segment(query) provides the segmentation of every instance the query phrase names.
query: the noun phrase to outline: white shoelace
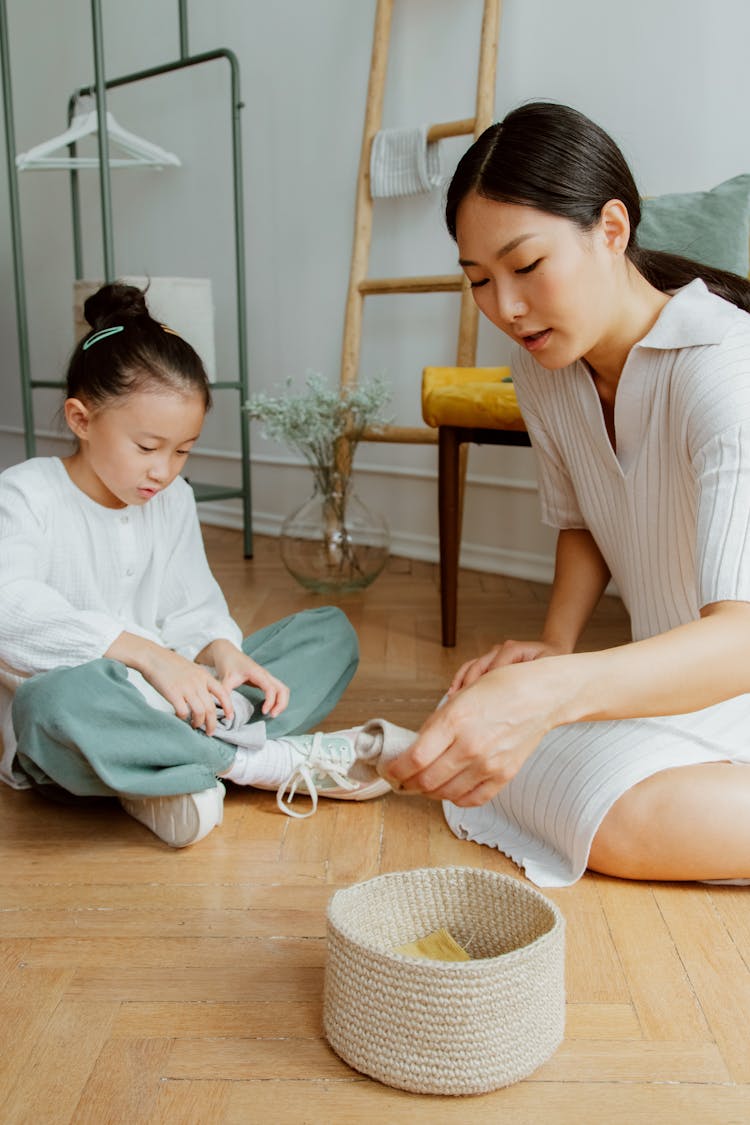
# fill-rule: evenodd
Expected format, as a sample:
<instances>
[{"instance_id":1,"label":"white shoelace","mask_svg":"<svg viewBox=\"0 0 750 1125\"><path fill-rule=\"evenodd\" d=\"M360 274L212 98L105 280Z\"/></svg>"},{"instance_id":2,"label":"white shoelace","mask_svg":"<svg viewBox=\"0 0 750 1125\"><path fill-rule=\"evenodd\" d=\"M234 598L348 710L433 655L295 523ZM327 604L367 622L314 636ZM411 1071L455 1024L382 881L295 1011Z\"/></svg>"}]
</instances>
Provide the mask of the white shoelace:
<instances>
[{"instance_id":1,"label":"white shoelace","mask_svg":"<svg viewBox=\"0 0 750 1125\"><path fill-rule=\"evenodd\" d=\"M279 788L276 797L278 808L287 815L299 819L306 819L317 811L318 797L314 774L322 775L331 779L339 787L346 790L355 790L358 786L358 782L351 779L341 772L343 763L333 757L333 752L324 750L322 743L325 736L322 732L316 732L313 736L312 746L307 759L301 762ZM312 808L306 812L297 812L291 808L291 803L303 782L312 801Z\"/></svg>"}]
</instances>

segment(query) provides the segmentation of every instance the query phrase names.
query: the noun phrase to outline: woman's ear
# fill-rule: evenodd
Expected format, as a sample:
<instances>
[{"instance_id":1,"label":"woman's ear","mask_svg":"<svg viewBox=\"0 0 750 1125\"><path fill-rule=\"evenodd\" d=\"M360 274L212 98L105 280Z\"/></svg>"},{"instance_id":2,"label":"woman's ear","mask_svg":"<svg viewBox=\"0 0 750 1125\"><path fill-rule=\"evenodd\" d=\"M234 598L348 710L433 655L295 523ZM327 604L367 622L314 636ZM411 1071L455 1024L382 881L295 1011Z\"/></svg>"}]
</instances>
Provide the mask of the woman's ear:
<instances>
[{"instance_id":1,"label":"woman's ear","mask_svg":"<svg viewBox=\"0 0 750 1125\"><path fill-rule=\"evenodd\" d=\"M624 203L618 199L612 199L605 204L601 210L600 229L604 237L605 245L616 254L624 254L630 240L630 222L628 212Z\"/></svg>"},{"instance_id":2,"label":"woman's ear","mask_svg":"<svg viewBox=\"0 0 750 1125\"><path fill-rule=\"evenodd\" d=\"M80 399L74 398L67 398L64 404L64 413L66 422L69 428L76 437L80 440L87 440L89 425L91 417L91 411Z\"/></svg>"}]
</instances>

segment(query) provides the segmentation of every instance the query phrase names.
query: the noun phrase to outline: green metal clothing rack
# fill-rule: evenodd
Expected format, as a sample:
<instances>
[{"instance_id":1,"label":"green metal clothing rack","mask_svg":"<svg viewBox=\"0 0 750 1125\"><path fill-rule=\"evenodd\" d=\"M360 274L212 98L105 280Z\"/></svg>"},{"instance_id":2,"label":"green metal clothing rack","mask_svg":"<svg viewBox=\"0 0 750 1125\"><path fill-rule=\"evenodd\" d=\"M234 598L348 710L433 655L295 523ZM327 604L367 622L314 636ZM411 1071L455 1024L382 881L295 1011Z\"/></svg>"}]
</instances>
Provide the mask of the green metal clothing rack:
<instances>
[{"instance_id":1,"label":"green metal clothing rack","mask_svg":"<svg viewBox=\"0 0 750 1125\"><path fill-rule=\"evenodd\" d=\"M223 59L230 67L230 85L235 255L236 303L238 346L238 371L236 379L211 383L212 391L228 390L238 393L241 461L241 485L237 487L192 483L197 500L221 500L240 497L243 503L244 555L249 558L253 552L249 433L248 421L241 408L248 395L245 248L240 116L241 108L239 61L232 51L222 48L191 56L188 50L187 0L178 0L180 48L179 60L107 80L104 73L104 49L101 0L91 0L95 83L73 91L68 106L68 123L72 119L78 99L95 94L98 126L99 177L103 240L104 275L107 282L116 279L108 134L106 123L108 90ZM60 381L34 379L31 370L19 193L6 0L0 0L0 53L13 256L13 264L26 457L34 457L36 449L33 391L39 388L61 388L64 384ZM78 171L71 168L70 178L75 278L84 277ZM76 145L69 145L71 156L76 156Z\"/></svg>"}]
</instances>

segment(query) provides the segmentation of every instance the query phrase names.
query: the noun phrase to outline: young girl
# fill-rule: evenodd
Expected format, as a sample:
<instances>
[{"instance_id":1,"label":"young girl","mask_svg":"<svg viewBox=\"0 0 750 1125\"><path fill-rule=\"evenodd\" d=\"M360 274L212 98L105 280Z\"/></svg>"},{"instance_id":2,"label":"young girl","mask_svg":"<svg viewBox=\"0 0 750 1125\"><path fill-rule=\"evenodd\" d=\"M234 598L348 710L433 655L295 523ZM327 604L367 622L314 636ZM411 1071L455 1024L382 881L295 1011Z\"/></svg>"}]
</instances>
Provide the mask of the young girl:
<instances>
[{"instance_id":1,"label":"young girl","mask_svg":"<svg viewBox=\"0 0 750 1125\"><path fill-rule=\"evenodd\" d=\"M483 134L460 161L447 196L447 222L480 311L518 344L514 373L520 405L537 454L543 518L559 530L555 576L546 623L539 642L506 641L457 670L447 703L428 719L414 745L387 770L392 779L443 801L448 824L457 835L501 848L540 885L570 885L588 867L625 878L741 881L750 876L750 462L750 287L742 278L638 246L639 196L626 163L613 141L587 118L565 106L536 103L519 108ZM633 642L604 652L575 654L573 648L612 575L630 613Z\"/></svg>"},{"instance_id":2,"label":"young girl","mask_svg":"<svg viewBox=\"0 0 750 1125\"><path fill-rule=\"evenodd\" d=\"M331 606L300 613L273 624L244 640L207 565L191 488L179 477L210 405L210 391L200 358L184 339L149 316L142 291L114 283L87 300L84 313L92 331L77 345L68 369L65 419L78 444L70 457L32 459L0 474L0 717L4 746L0 776L13 787L35 786L45 795L116 796L125 810L174 848L196 842L221 822L224 785L217 778L268 789L295 790L341 798L365 799L387 791L386 782L356 783L345 776L354 758L353 733L300 736L333 708L357 668L357 639L345 615Z\"/></svg>"}]
</instances>

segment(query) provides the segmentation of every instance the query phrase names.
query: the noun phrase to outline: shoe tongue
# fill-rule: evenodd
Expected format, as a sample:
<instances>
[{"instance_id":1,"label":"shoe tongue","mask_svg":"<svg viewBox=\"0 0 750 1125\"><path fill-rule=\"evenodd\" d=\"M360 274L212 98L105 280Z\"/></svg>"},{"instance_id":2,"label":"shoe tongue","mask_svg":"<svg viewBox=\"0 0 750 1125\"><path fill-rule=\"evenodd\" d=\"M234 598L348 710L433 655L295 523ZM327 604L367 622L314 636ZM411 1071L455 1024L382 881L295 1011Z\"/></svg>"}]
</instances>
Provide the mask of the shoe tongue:
<instances>
[{"instance_id":1,"label":"shoe tongue","mask_svg":"<svg viewBox=\"0 0 750 1125\"><path fill-rule=\"evenodd\" d=\"M321 772L325 774L332 772L339 774L346 774L348 771L348 760L344 758L342 754L326 753L317 763L314 767L315 772Z\"/></svg>"},{"instance_id":2,"label":"shoe tongue","mask_svg":"<svg viewBox=\"0 0 750 1125\"><path fill-rule=\"evenodd\" d=\"M311 751L311 756L314 762L323 763L324 769L326 763L339 767L347 764L347 753L349 746L346 739L332 735L323 735L318 741L313 743Z\"/></svg>"}]
</instances>

